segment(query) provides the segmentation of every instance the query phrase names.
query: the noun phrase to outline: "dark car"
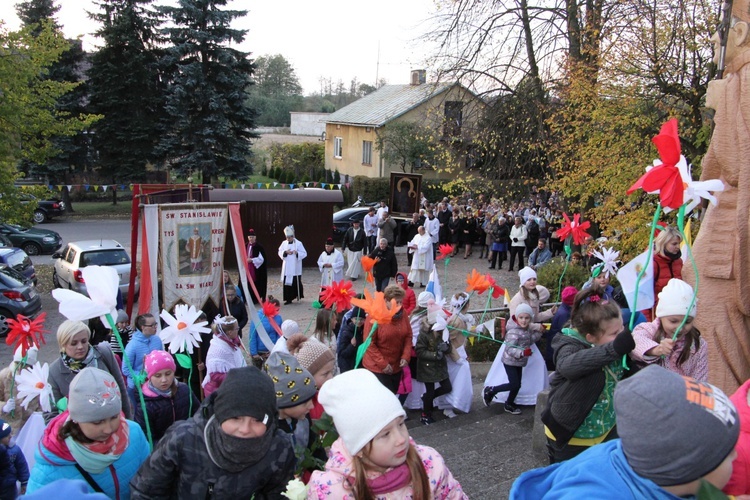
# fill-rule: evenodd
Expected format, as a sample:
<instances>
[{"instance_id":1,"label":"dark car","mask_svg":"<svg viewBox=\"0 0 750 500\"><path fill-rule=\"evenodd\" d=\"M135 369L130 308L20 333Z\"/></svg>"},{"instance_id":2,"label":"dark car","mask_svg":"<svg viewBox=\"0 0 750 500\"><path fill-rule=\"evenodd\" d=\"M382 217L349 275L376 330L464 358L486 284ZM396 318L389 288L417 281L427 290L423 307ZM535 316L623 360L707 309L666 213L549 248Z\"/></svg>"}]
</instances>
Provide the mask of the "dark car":
<instances>
[{"instance_id":1,"label":"dark car","mask_svg":"<svg viewBox=\"0 0 750 500\"><path fill-rule=\"evenodd\" d=\"M351 226L353 221L357 220L362 222L369 210L369 207L357 207L353 208L346 208L336 212L333 215L333 230L332 237L335 243L339 245L342 243L345 232Z\"/></svg>"},{"instance_id":2,"label":"dark car","mask_svg":"<svg viewBox=\"0 0 750 500\"><path fill-rule=\"evenodd\" d=\"M61 216L65 214L65 203L58 199L53 199L41 200L30 194L22 194L23 203L34 201L37 203L37 207L34 212L33 217L34 223L39 224L52 219L52 218Z\"/></svg>"},{"instance_id":3,"label":"dark car","mask_svg":"<svg viewBox=\"0 0 750 500\"><path fill-rule=\"evenodd\" d=\"M20 314L29 317L34 317L41 311L42 305L41 298L32 284L24 284L22 275L13 269L5 265L0 265L0 338L7 335L9 328L7 321L9 319L14 319Z\"/></svg>"},{"instance_id":4,"label":"dark car","mask_svg":"<svg viewBox=\"0 0 750 500\"><path fill-rule=\"evenodd\" d=\"M10 248L4 247L0 249L0 262L17 271L25 277L25 282L29 283L37 284L37 279L35 269L31 260L27 254L22 250L18 248Z\"/></svg>"},{"instance_id":5,"label":"dark car","mask_svg":"<svg viewBox=\"0 0 750 500\"><path fill-rule=\"evenodd\" d=\"M62 246L62 239L59 233L51 230L32 228L26 228L12 224L0 223L0 233L10 239L14 246L22 249L29 255L51 254L57 250Z\"/></svg>"}]
</instances>

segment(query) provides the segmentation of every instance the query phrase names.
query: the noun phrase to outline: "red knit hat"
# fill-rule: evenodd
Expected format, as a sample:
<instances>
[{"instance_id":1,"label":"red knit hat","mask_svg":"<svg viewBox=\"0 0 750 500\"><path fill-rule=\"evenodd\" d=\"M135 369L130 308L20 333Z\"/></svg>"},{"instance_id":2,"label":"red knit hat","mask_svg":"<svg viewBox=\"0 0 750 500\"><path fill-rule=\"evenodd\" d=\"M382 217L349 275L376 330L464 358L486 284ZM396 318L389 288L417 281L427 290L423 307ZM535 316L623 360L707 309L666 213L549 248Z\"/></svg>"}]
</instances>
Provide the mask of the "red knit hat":
<instances>
[{"instance_id":1,"label":"red knit hat","mask_svg":"<svg viewBox=\"0 0 750 500\"><path fill-rule=\"evenodd\" d=\"M576 288L572 286L568 286L563 289L561 296L562 303L572 307L575 297L578 292Z\"/></svg>"}]
</instances>

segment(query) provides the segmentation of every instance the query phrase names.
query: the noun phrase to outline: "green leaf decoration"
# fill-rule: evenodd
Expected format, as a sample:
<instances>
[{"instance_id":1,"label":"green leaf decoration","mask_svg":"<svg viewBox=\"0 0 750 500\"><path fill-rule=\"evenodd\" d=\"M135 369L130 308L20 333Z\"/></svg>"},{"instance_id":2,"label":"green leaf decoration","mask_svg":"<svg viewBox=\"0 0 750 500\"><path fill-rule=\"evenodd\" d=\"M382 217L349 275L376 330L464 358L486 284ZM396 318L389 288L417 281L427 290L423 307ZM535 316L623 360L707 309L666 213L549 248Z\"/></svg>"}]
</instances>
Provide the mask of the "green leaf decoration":
<instances>
[{"instance_id":1,"label":"green leaf decoration","mask_svg":"<svg viewBox=\"0 0 750 500\"><path fill-rule=\"evenodd\" d=\"M192 360L190 356L186 354L180 353L174 355L178 363L181 367L186 369L190 369L192 365Z\"/></svg>"},{"instance_id":2,"label":"green leaf decoration","mask_svg":"<svg viewBox=\"0 0 750 500\"><path fill-rule=\"evenodd\" d=\"M68 400L67 397L64 397L57 401L56 405L57 407L60 412L64 412L67 408L68 404Z\"/></svg>"},{"instance_id":3,"label":"green leaf decoration","mask_svg":"<svg viewBox=\"0 0 750 500\"><path fill-rule=\"evenodd\" d=\"M572 249L570 245L566 244L564 247L564 250L568 258L570 258L572 254Z\"/></svg>"},{"instance_id":4,"label":"green leaf decoration","mask_svg":"<svg viewBox=\"0 0 750 500\"><path fill-rule=\"evenodd\" d=\"M322 307L322 306L321 302L316 300L312 303L312 307L315 309L321 309Z\"/></svg>"}]
</instances>

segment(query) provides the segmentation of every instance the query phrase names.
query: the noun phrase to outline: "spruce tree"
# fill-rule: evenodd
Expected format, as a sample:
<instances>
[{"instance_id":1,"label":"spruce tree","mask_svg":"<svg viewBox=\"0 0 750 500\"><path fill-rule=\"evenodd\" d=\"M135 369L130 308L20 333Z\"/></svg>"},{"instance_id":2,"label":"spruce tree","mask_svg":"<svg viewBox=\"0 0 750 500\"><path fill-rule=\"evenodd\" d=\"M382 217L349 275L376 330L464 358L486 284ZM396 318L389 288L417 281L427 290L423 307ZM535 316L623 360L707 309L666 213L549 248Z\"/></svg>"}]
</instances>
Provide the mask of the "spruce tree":
<instances>
[{"instance_id":1,"label":"spruce tree","mask_svg":"<svg viewBox=\"0 0 750 500\"><path fill-rule=\"evenodd\" d=\"M161 166L162 162L155 150L163 130L164 116L164 87L161 82L159 65L162 54L159 44L158 32L160 21L149 7L153 0L102 0L98 5L101 12L90 14L92 18L100 22L102 27L95 33L104 41L104 46L91 56L91 66L88 72L90 93L90 110L105 116L95 126L93 141L97 152L98 165L102 174L114 183L129 180L142 180L147 164Z\"/></svg>"},{"instance_id":2,"label":"spruce tree","mask_svg":"<svg viewBox=\"0 0 750 500\"><path fill-rule=\"evenodd\" d=\"M164 29L171 46L165 60L169 78L166 107L170 128L161 143L162 151L174 168L182 174L202 172L202 183L209 184L214 177L225 176L235 179L244 178L252 174L250 140L258 135L253 132L256 112L246 105L247 93L254 67L248 53L231 48L229 44L240 44L245 38L246 30L231 29L232 20L246 15L246 11L222 10L228 0L180 0L178 7L159 7L160 11L169 17L172 27Z\"/></svg>"}]
</instances>

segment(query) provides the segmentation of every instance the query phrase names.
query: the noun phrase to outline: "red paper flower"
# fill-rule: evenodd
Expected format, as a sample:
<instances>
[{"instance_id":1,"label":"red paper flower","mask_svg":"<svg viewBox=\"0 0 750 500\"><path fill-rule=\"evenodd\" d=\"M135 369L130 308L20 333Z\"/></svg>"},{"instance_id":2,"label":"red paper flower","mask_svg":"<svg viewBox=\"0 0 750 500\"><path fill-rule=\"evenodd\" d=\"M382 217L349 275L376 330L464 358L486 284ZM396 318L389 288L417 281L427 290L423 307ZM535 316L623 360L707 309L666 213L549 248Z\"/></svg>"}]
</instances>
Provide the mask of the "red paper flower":
<instances>
[{"instance_id":1,"label":"red paper flower","mask_svg":"<svg viewBox=\"0 0 750 500\"><path fill-rule=\"evenodd\" d=\"M680 160L681 152L678 131L677 120L674 118L663 124L659 134L652 139L659 152L660 158L662 163L651 168L632 185L626 193L630 194L640 188L649 193L659 193L660 201L663 207L677 209L683 204L685 187L677 165Z\"/></svg>"},{"instance_id":2,"label":"red paper flower","mask_svg":"<svg viewBox=\"0 0 750 500\"><path fill-rule=\"evenodd\" d=\"M492 288L492 298L497 299L505 294L505 290L499 286L489 273L484 276L490 284L490 288Z\"/></svg>"},{"instance_id":3,"label":"red paper flower","mask_svg":"<svg viewBox=\"0 0 750 500\"><path fill-rule=\"evenodd\" d=\"M490 283L485 276L481 274L474 268L471 273L467 277L467 286L466 291L473 291L479 294L483 293L490 287Z\"/></svg>"},{"instance_id":4,"label":"red paper flower","mask_svg":"<svg viewBox=\"0 0 750 500\"><path fill-rule=\"evenodd\" d=\"M351 307L351 299L355 296L355 292L352 289L352 281L342 280L338 282L333 281L330 286L322 288L321 301L324 307L333 309L335 305L336 312L341 312Z\"/></svg>"},{"instance_id":5,"label":"red paper flower","mask_svg":"<svg viewBox=\"0 0 750 500\"><path fill-rule=\"evenodd\" d=\"M441 260L448 257L453 253L454 249L453 245L447 244L442 244L438 247L438 251L440 255L436 257L436 260Z\"/></svg>"},{"instance_id":6,"label":"red paper flower","mask_svg":"<svg viewBox=\"0 0 750 500\"><path fill-rule=\"evenodd\" d=\"M38 347L42 344L46 343L43 336L47 331L43 329L46 313L42 313L34 319L29 318L19 314L16 319L8 318L7 321L9 328L8 334L6 340L6 344L13 345L13 352L21 345L21 355L25 356L28 350L32 346Z\"/></svg>"},{"instance_id":7,"label":"red paper flower","mask_svg":"<svg viewBox=\"0 0 750 500\"><path fill-rule=\"evenodd\" d=\"M262 312L269 320L279 314L279 306L267 300L265 300L262 305Z\"/></svg>"},{"instance_id":8,"label":"red paper flower","mask_svg":"<svg viewBox=\"0 0 750 500\"><path fill-rule=\"evenodd\" d=\"M369 291L365 288L364 292L365 298L363 299L352 298L350 303L363 309L371 319L379 324L386 324L391 322L392 318L402 307L397 305L395 300L391 298L390 309L385 300L383 292L375 292L374 296L370 295Z\"/></svg>"},{"instance_id":9,"label":"red paper flower","mask_svg":"<svg viewBox=\"0 0 750 500\"><path fill-rule=\"evenodd\" d=\"M584 243L586 237L590 236L585 230L590 227L590 223L587 221L580 223L580 214L575 214L572 223L567 214L564 213L563 216L566 222L557 232L559 237L560 241L564 241L569 235L572 235L575 245L580 245Z\"/></svg>"}]
</instances>

